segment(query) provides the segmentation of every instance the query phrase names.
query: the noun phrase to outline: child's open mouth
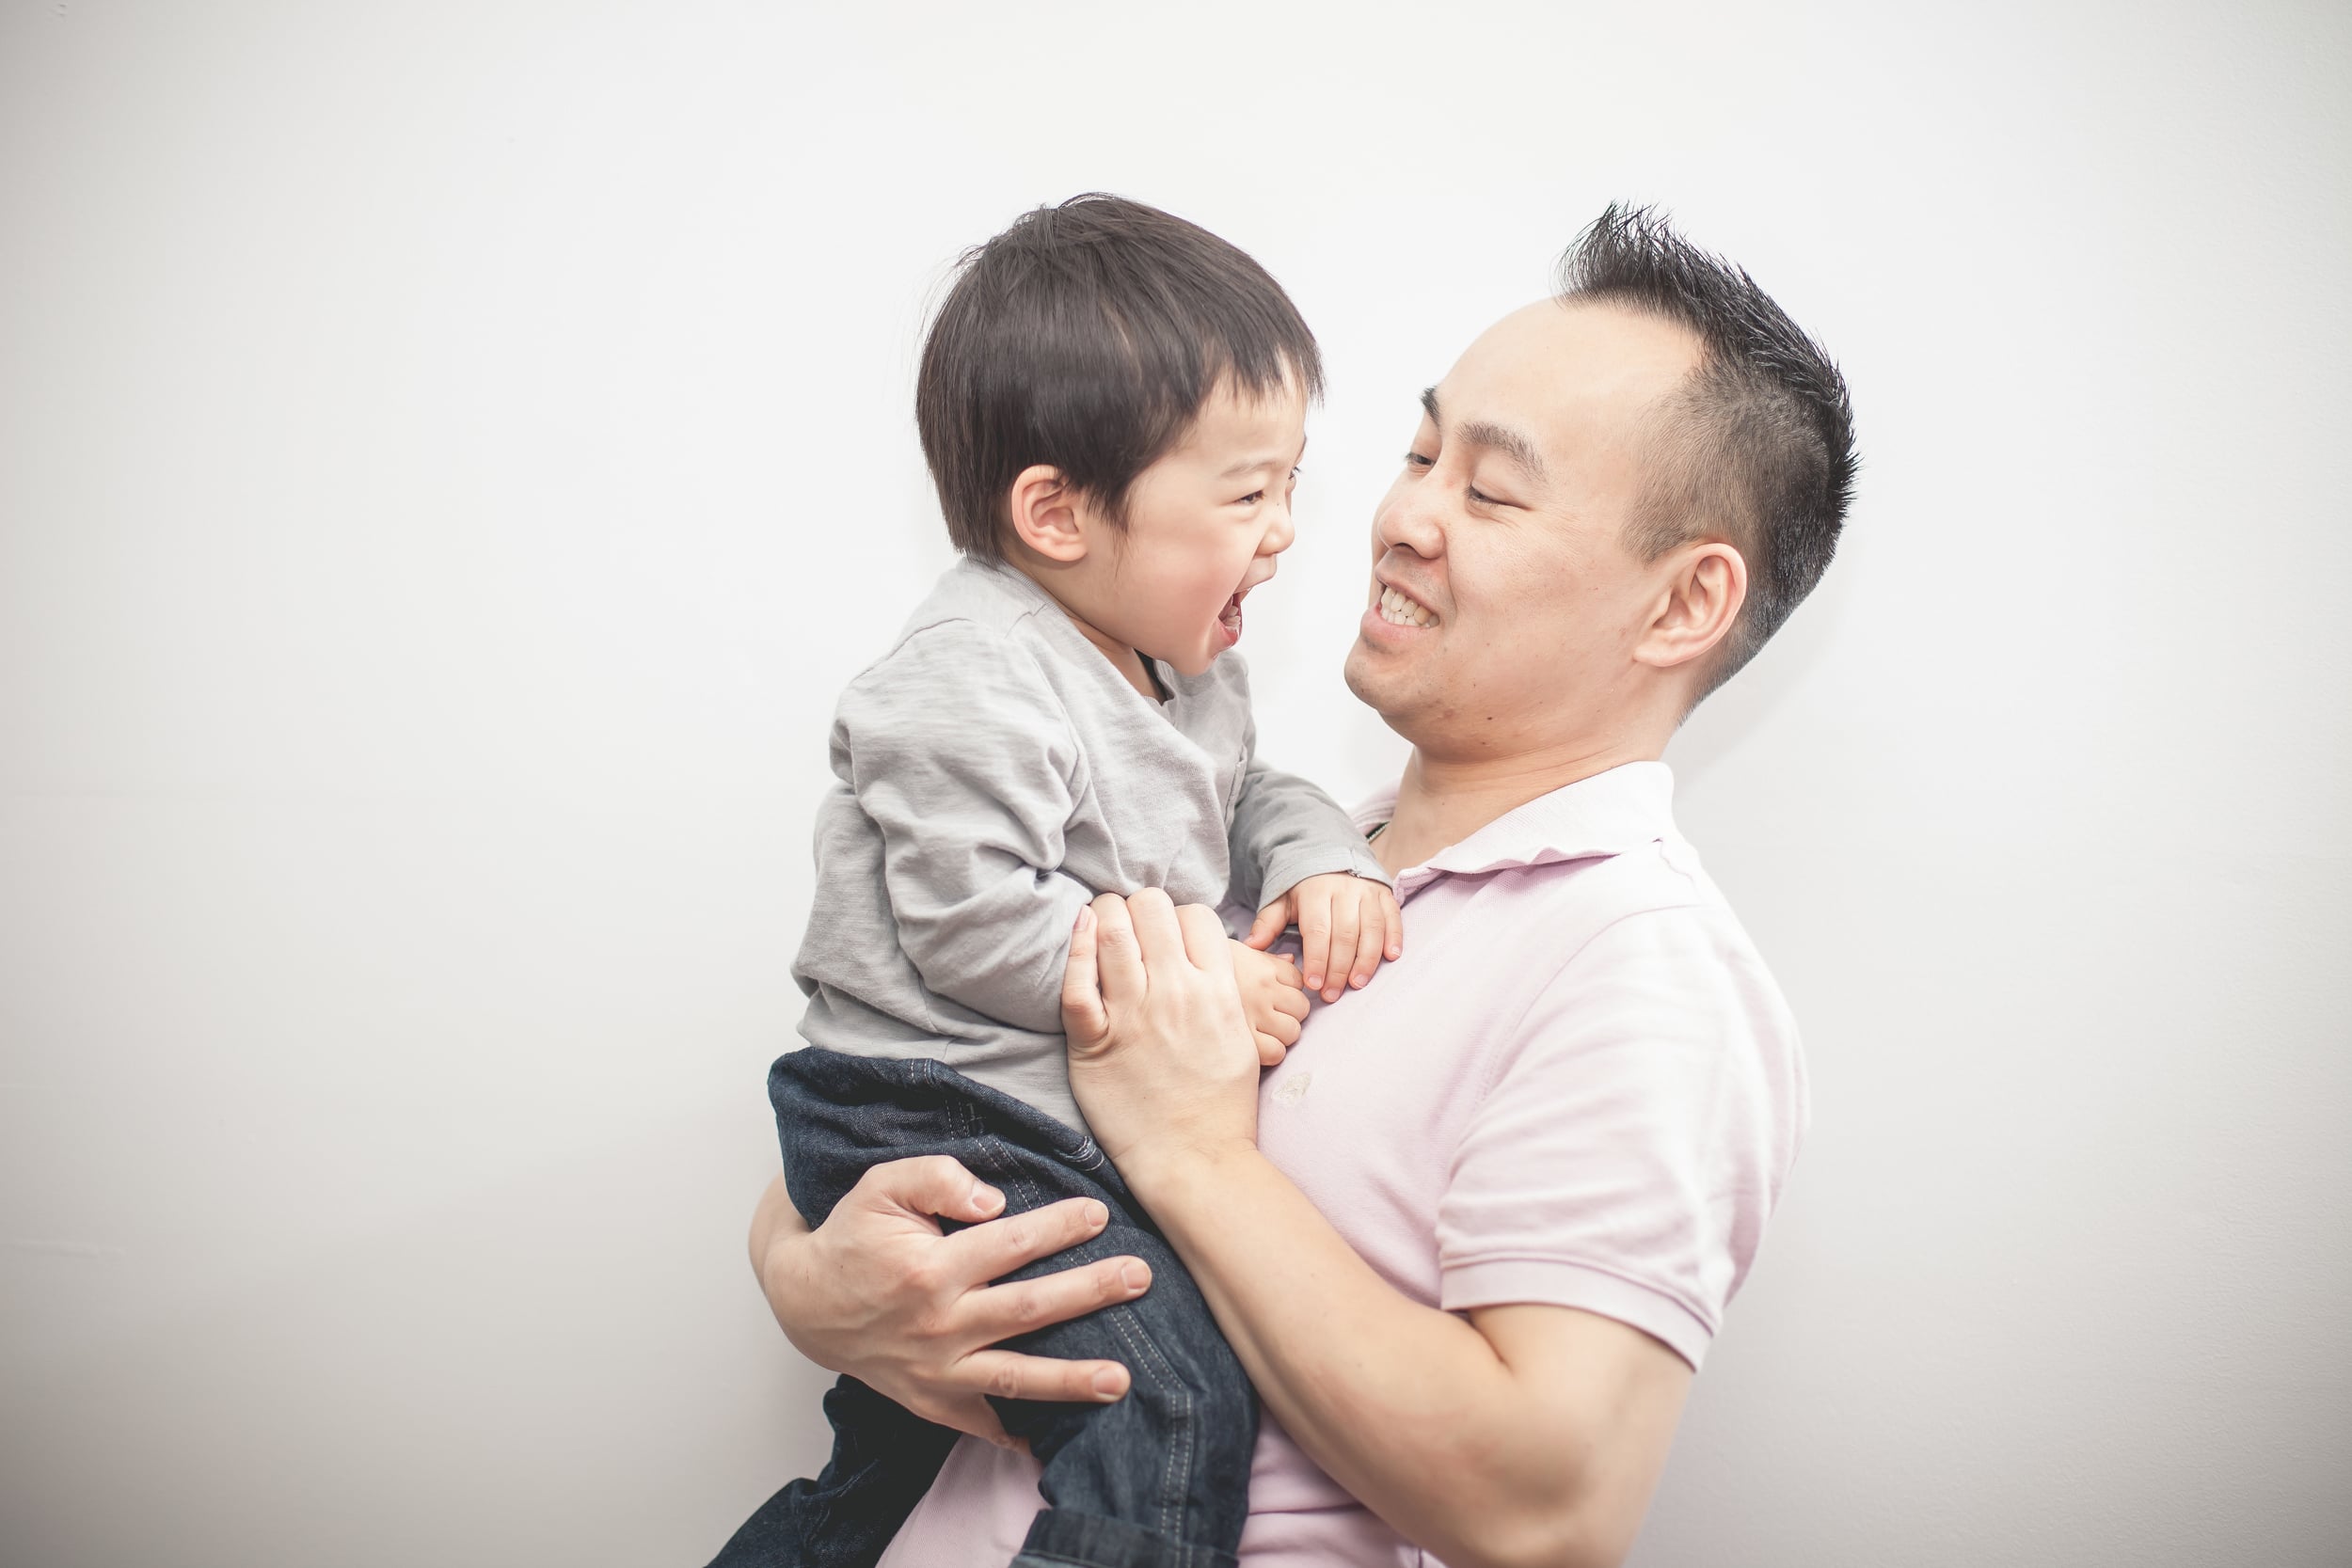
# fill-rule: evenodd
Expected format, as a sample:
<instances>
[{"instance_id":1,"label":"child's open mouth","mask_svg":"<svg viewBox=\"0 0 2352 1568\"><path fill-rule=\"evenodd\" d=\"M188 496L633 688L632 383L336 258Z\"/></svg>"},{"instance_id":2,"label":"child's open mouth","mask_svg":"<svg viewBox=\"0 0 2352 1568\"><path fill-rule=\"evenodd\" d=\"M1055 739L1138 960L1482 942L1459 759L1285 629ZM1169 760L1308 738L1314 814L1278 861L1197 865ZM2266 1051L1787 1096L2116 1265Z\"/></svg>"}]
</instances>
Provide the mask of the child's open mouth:
<instances>
[{"instance_id":1,"label":"child's open mouth","mask_svg":"<svg viewBox=\"0 0 2352 1568\"><path fill-rule=\"evenodd\" d=\"M1236 593L1229 598L1218 618L1228 647L1239 641L1243 629L1242 594Z\"/></svg>"}]
</instances>

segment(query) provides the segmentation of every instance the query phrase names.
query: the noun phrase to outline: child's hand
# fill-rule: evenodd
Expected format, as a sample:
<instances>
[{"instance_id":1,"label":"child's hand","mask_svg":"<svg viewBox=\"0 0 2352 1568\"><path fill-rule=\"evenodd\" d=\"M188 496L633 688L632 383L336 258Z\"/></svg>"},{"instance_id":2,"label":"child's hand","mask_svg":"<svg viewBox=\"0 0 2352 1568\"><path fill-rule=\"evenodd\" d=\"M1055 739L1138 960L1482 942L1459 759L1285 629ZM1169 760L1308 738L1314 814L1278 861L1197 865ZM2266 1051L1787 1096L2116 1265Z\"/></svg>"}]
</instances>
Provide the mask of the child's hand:
<instances>
[{"instance_id":1,"label":"child's hand","mask_svg":"<svg viewBox=\"0 0 2352 1568\"><path fill-rule=\"evenodd\" d=\"M1235 975L1246 1014L1253 1028L1262 1066L1278 1066L1297 1039L1310 1005L1298 969L1288 959L1235 942L1232 954Z\"/></svg>"},{"instance_id":2,"label":"child's hand","mask_svg":"<svg viewBox=\"0 0 2352 1568\"><path fill-rule=\"evenodd\" d=\"M1260 911L1245 942L1249 948L1267 949L1293 922L1299 927L1302 948L1300 962L1307 991L1320 991L1325 1002L1336 1002L1345 987L1363 988L1384 959L1395 961L1402 954L1402 915L1391 888L1375 880L1343 873L1309 876Z\"/></svg>"}]
</instances>

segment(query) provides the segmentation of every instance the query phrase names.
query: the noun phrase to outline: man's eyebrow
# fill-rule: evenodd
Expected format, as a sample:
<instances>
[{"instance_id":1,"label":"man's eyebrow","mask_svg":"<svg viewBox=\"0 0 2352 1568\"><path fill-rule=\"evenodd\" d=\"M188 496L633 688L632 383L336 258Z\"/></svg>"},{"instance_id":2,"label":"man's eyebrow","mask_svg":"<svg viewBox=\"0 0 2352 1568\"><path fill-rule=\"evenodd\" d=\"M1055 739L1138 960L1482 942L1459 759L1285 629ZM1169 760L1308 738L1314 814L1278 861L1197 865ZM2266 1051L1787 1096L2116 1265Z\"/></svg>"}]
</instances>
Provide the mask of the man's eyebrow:
<instances>
[{"instance_id":1,"label":"man's eyebrow","mask_svg":"<svg viewBox=\"0 0 2352 1568\"><path fill-rule=\"evenodd\" d=\"M1482 420L1467 421L1455 432L1457 438L1473 444L1500 451L1518 465L1530 477L1540 481L1545 478L1545 467L1534 443L1524 435L1507 427Z\"/></svg>"},{"instance_id":2,"label":"man's eyebrow","mask_svg":"<svg viewBox=\"0 0 2352 1568\"><path fill-rule=\"evenodd\" d=\"M1486 420L1470 420L1454 432L1457 438L1472 444L1500 451L1515 462L1533 478L1540 481L1546 477L1546 470L1539 451L1534 441L1520 432ZM1442 426L1435 386L1424 388L1421 396L1422 406L1432 422Z\"/></svg>"}]
</instances>

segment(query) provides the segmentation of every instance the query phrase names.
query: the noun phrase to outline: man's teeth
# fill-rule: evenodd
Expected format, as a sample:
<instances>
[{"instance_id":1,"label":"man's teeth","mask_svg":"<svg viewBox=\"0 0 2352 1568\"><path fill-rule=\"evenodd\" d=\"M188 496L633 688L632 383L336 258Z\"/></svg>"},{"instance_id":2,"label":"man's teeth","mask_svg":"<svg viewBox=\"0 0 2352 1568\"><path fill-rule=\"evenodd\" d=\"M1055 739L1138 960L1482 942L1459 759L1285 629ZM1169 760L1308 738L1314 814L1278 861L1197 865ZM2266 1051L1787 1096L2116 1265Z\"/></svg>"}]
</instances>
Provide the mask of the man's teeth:
<instances>
[{"instance_id":1,"label":"man's teeth","mask_svg":"<svg viewBox=\"0 0 2352 1568\"><path fill-rule=\"evenodd\" d=\"M1384 585L1378 603L1380 616L1391 624L1403 626L1427 626L1435 624L1437 618L1430 612L1394 589Z\"/></svg>"}]
</instances>

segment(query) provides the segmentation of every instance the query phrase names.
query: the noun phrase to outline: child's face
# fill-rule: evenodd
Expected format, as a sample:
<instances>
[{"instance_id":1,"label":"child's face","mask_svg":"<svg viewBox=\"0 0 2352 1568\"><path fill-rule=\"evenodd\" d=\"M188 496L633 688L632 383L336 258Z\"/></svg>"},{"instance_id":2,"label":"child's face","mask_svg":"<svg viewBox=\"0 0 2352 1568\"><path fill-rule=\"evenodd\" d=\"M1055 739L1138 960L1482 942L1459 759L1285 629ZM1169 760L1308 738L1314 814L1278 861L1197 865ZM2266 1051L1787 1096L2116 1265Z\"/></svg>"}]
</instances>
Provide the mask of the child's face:
<instances>
[{"instance_id":1,"label":"child's face","mask_svg":"<svg viewBox=\"0 0 2352 1568\"><path fill-rule=\"evenodd\" d=\"M1095 545L1079 569L1056 587L1068 609L1102 637L1169 664L1186 676L1198 674L1241 637L1243 597L1276 573L1275 559L1295 538L1290 505L1304 445L1304 392L1288 385L1263 397L1238 396L1228 387L1211 397L1179 444L1143 472L1131 488L1123 531L1090 515L1086 520Z\"/></svg>"}]
</instances>

